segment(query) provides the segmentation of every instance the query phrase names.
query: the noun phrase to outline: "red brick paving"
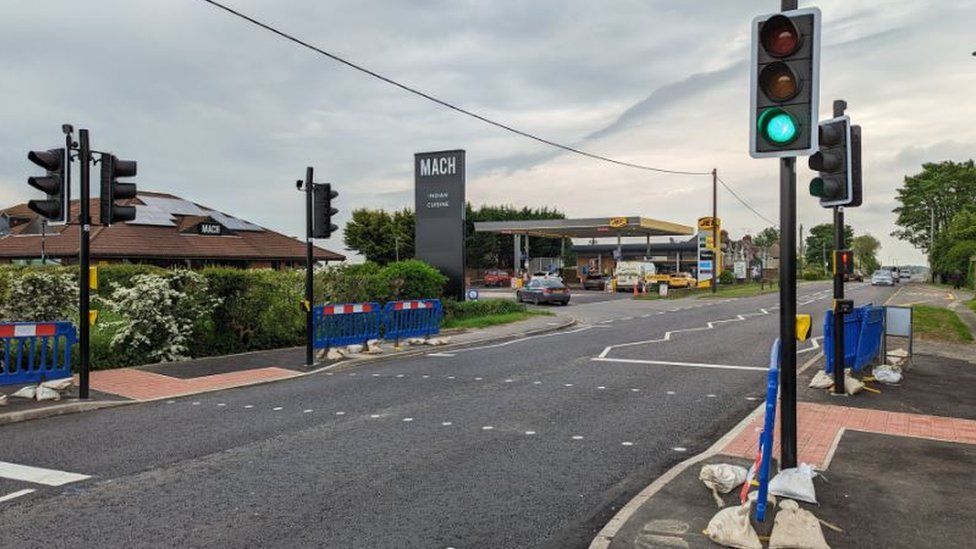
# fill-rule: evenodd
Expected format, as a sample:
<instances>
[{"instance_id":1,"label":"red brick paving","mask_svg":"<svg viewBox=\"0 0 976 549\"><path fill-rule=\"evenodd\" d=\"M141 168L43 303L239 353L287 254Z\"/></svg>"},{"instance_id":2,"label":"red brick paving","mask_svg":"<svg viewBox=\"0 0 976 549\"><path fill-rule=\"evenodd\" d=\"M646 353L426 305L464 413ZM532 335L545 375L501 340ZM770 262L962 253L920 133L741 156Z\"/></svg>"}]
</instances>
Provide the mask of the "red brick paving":
<instances>
[{"instance_id":1,"label":"red brick paving","mask_svg":"<svg viewBox=\"0 0 976 549\"><path fill-rule=\"evenodd\" d=\"M894 412L801 402L797 404L798 432L798 460L821 468L825 466L841 428L885 434L972 444L976 444L976 421L956 418ZM764 414L759 414L739 435L724 447L720 453L754 459L758 448L758 436L763 424ZM778 418L774 442L774 455L779 455L780 449Z\"/></svg>"},{"instance_id":2,"label":"red brick paving","mask_svg":"<svg viewBox=\"0 0 976 549\"><path fill-rule=\"evenodd\" d=\"M299 374L291 370L274 367L266 367L187 379L177 378L131 368L96 371L92 372L90 378L91 388L96 391L113 394L136 400L145 400L186 395L212 390L229 388L267 381L290 378Z\"/></svg>"}]
</instances>

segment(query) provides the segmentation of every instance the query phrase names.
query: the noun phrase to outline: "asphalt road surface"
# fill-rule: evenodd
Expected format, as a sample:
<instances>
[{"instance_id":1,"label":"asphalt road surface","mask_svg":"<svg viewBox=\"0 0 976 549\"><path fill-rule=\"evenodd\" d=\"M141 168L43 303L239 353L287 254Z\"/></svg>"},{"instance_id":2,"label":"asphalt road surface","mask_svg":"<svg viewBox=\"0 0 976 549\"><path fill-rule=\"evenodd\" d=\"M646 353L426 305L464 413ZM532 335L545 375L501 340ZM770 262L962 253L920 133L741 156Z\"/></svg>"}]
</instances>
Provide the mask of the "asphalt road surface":
<instances>
[{"instance_id":1,"label":"asphalt road surface","mask_svg":"<svg viewBox=\"0 0 976 549\"><path fill-rule=\"evenodd\" d=\"M359 548L584 547L620 506L670 466L704 449L762 401L769 348L777 332L776 294L751 298L656 301L612 300L581 304L571 310L581 324L564 331L531 338L363 366L356 369L187 398L0 426L0 494L24 494L0 503L0 547L318 547ZM814 336L821 335L822 312L830 303L829 283L800 285L799 311L815 313ZM848 294L858 303L881 303L896 290L849 283ZM799 344L801 362L815 354L816 340ZM17 469L22 464L51 471Z\"/></svg>"}]
</instances>

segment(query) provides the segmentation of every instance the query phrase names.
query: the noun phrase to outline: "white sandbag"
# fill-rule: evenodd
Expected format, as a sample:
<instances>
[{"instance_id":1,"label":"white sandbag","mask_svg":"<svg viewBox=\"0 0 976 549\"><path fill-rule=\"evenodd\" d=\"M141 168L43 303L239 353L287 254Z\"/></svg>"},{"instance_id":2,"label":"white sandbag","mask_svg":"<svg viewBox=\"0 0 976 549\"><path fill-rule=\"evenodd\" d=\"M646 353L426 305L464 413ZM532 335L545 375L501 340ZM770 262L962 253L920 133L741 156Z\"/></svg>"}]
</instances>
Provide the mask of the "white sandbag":
<instances>
[{"instance_id":1,"label":"white sandbag","mask_svg":"<svg viewBox=\"0 0 976 549\"><path fill-rule=\"evenodd\" d=\"M10 395L12 397L30 399L34 399L36 394L37 387L33 385L29 385L22 388Z\"/></svg>"},{"instance_id":2,"label":"white sandbag","mask_svg":"<svg viewBox=\"0 0 976 549\"><path fill-rule=\"evenodd\" d=\"M8 405L8 399L7 395L4 394L0 394L0 406L4 406Z\"/></svg>"},{"instance_id":3,"label":"white sandbag","mask_svg":"<svg viewBox=\"0 0 976 549\"><path fill-rule=\"evenodd\" d=\"M705 534L714 542L721 545L741 549L763 549L757 534L751 524L750 517L750 505L747 503L739 506L730 507L720 510L713 516L705 530Z\"/></svg>"},{"instance_id":4,"label":"white sandbag","mask_svg":"<svg viewBox=\"0 0 976 549\"><path fill-rule=\"evenodd\" d=\"M743 467L730 464L708 464L702 466L699 476L700 480L709 488L724 494L730 492L745 481L748 471Z\"/></svg>"},{"instance_id":5,"label":"white sandbag","mask_svg":"<svg viewBox=\"0 0 976 549\"><path fill-rule=\"evenodd\" d=\"M850 371L848 369L845 373L844 383L845 385L845 392L849 395L854 395L862 391L865 387L864 383L850 375Z\"/></svg>"},{"instance_id":6,"label":"white sandbag","mask_svg":"<svg viewBox=\"0 0 976 549\"><path fill-rule=\"evenodd\" d=\"M405 340L401 340L401 343L405 343L408 345L414 346L425 345L426 341L424 338L414 337L413 338L409 338Z\"/></svg>"},{"instance_id":7,"label":"white sandbag","mask_svg":"<svg viewBox=\"0 0 976 549\"><path fill-rule=\"evenodd\" d=\"M816 517L810 512L800 508L796 502L791 500L783 500L780 504L775 519L769 542L769 549L830 549L823 535L820 523Z\"/></svg>"},{"instance_id":8,"label":"white sandbag","mask_svg":"<svg viewBox=\"0 0 976 549\"><path fill-rule=\"evenodd\" d=\"M73 378L69 377L64 378L46 381L41 383L41 387L49 388L59 392L63 392L68 390L72 387L73 383Z\"/></svg>"},{"instance_id":9,"label":"white sandbag","mask_svg":"<svg viewBox=\"0 0 976 549\"><path fill-rule=\"evenodd\" d=\"M376 339L371 340L367 341L366 350L364 351L368 354L381 354L383 351L380 344L380 340Z\"/></svg>"},{"instance_id":10,"label":"white sandbag","mask_svg":"<svg viewBox=\"0 0 976 549\"><path fill-rule=\"evenodd\" d=\"M447 345L450 341L450 337L436 337L434 338L430 338L425 342L429 345L436 346Z\"/></svg>"},{"instance_id":11,"label":"white sandbag","mask_svg":"<svg viewBox=\"0 0 976 549\"><path fill-rule=\"evenodd\" d=\"M899 349L889 350L887 353L888 357L905 358L909 357L908 351L903 348L897 348Z\"/></svg>"},{"instance_id":12,"label":"white sandbag","mask_svg":"<svg viewBox=\"0 0 976 549\"><path fill-rule=\"evenodd\" d=\"M810 388L823 389L833 386L833 377L822 370L819 370L810 381L809 386Z\"/></svg>"},{"instance_id":13,"label":"white sandbag","mask_svg":"<svg viewBox=\"0 0 976 549\"><path fill-rule=\"evenodd\" d=\"M322 360L326 359L327 354L327 350L323 348L324 349L319 349L315 354L315 359L318 360Z\"/></svg>"},{"instance_id":14,"label":"white sandbag","mask_svg":"<svg viewBox=\"0 0 976 549\"><path fill-rule=\"evenodd\" d=\"M885 365L880 365L873 368L873 377L880 382L888 384L898 384L902 379L902 373L901 368L895 366Z\"/></svg>"},{"instance_id":15,"label":"white sandbag","mask_svg":"<svg viewBox=\"0 0 976 549\"><path fill-rule=\"evenodd\" d=\"M42 385L37 387L35 394L36 401L45 401L50 400L57 401L61 399L61 395L58 391L48 387Z\"/></svg>"},{"instance_id":16,"label":"white sandbag","mask_svg":"<svg viewBox=\"0 0 976 549\"><path fill-rule=\"evenodd\" d=\"M341 359L345 356L342 351L336 348L329 348L326 357L329 360L337 360Z\"/></svg>"},{"instance_id":17,"label":"white sandbag","mask_svg":"<svg viewBox=\"0 0 976 549\"><path fill-rule=\"evenodd\" d=\"M351 344L346 347L347 354L357 354L362 352L365 346L361 344Z\"/></svg>"},{"instance_id":18,"label":"white sandbag","mask_svg":"<svg viewBox=\"0 0 976 549\"><path fill-rule=\"evenodd\" d=\"M816 504L815 488L812 480L817 474L811 465L802 462L798 467L781 470L769 483L769 493L783 497Z\"/></svg>"}]
</instances>

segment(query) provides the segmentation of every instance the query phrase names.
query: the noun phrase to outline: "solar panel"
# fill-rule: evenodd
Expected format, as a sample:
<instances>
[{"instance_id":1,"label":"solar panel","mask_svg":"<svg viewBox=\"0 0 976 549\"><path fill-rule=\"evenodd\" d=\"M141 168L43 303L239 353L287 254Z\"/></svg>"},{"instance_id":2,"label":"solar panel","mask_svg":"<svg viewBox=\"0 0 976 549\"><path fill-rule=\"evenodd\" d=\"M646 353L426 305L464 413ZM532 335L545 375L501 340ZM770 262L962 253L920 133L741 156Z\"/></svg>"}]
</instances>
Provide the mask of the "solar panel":
<instances>
[{"instance_id":1,"label":"solar panel","mask_svg":"<svg viewBox=\"0 0 976 549\"><path fill-rule=\"evenodd\" d=\"M150 207L170 214L191 216L206 215L205 210L190 202L182 199L168 198L152 196L140 195L139 199L145 204Z\"/></svg>"},{"instance_id":2,"label":"solar panel","mask_svg":"<svg viewBox=\"0 0 976 549\"><path fill-rule=\"evenodd\" d=\"M153 207L136 205L136 216L134 220L127 223L139 225L164 226L175 226L176 224L172 215L165 211L160 210Z\"/></svg>"}]
</instances>

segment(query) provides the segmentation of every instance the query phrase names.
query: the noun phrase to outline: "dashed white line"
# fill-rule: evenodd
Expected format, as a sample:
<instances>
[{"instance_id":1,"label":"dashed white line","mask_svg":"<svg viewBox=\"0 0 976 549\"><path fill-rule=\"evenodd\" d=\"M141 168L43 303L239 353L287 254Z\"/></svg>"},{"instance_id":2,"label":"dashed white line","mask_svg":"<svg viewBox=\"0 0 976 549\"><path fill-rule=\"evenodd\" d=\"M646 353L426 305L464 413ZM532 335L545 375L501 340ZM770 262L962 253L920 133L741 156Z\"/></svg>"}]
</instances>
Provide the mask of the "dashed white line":
<instances>
[{"instance_id":1,"label":"dashed white line","mask_svg":"<svg viewBox=\"0 0 976 549\"><path fill-rule=\"evenodd\" d=\"M574 385L571 383L567 383L563 385L566 387L571 387Z\"/></svg>"},{"instance_id":2,"label":"dashed white line","mask_svg":"<svg viewBox=\"0 0 976 549\"><path fill-rule=\"evenodd\" d=\"M709 398L715 398L718 396L715 394L707 394L706 397Z\"/></svg>"},{"instance_id":3,"label":"dashed white line","mask_svg":"<svg viewBox=\"0 0 976 549\"><path fill-rule=\"evenodd\" d=\"M446 421L441 423L442 426L449 426L453 425L453 423L449 421Z\"/></svg>"},{"instance_id":4,"label":"dashed white line","mask_svg":"<svg viewBox=\"0 0 976 549\"><path fill-rule=\"evenodd\" d=\"M605 390L606 388L606 386L598 386L597 389L600 390Z\"/></svg>"},{"instance_id":5,"label":"dashed white line","mask_svg":"<svg viewBox=\"0 0 976 549\"><path fill-rule=\"evenodd\" d=\"M225 407L226 405L226 403L220 402L222 403L217 403L216 407Z\"/></svg>"},{"instance_id":6,"label":"dashed white line","mask_svg":"<svg viewBox=\"0 0 976 549\"><path fill-rule=\"evenodd\" d=\"M194 406L199 406L200 404L200 402L199 401L195 401L191 403Z\"/></svg>"},{"instance_id":7,"label":"dashed white line","mask_svg":"<svg viewBox=\"0 0 976 549\"><path fill-rule=\"evenodd\" d=\"M638 392L641 390L637 388L631 388L631 391L634 392Z\"/></svg>"},{"instance_id":8,"label":"dashed white line","mask_svg":"<svg viewBox=\"0 0 976 549\"><path fill-rule=\"evenodd\" d=\"M688 450L684 447L673 447L672 450L676 452L685 452Z\"/></svg>"},{"instance_id":9,"label":"dashed white line","mask_svg":"<svg viewBox=\"0 0 976 549\"><path fill-rule=\"evenodd\" d=\"M379 418L382 416L379 414L372 414L371 413L370 418L377 419L375 418Z\"/></svg>"},{"instance_id":10,"label":"dashed white line","mask_svg":"<svg viewBox=\"0 0 976 549\"><path fill-rule=\"evenodd\" d=\"M536 433L536 431L531 431L531 430L529 431L525 431L524 435L529 435L529 436L537 434Z\"/></svg>"},{"instance_id":11,"label":"dashed white line","mask_svg":"<svg viewBox=\"0 0 976 549\"><path fill-rule=\"evenodd\" d=\"M623 446L633 446L634 443L629 441L625 441L620 443Z\"/></svg>"},{"instance_id":12,"label":"dashed white line","mask_svg":"<svg viewBox=\"0 0 976 549\"><path fill-rule=\"evenodd\" d=\"M251 404L243 406L246 409L250 409L254 408L254 405L249 405Z\"/></svg>"},{"instance_id":13,"label":"dashed white line","mask_svg":"<svg viewBox=\"0 0 976 549\"><path fill-rule=\"evenodd\" d=\"M481 381L484 379L481 377L475 377L474 380L477 381Z\"/></svg>"},{"instance_id":14,"label":"dashed white line","mask_svg":"<svg viewBox=\"0 0 976 549\"><path fill-rule=\"evenodd\" d=\"M166 401L166 404L174 404L175 402L175 400L170 400Z\"/></svg>"},{"instance_id":15,"label":"dashed white line","mask_svg":"<svg viewBox=\"0 0 976 549\"><path fill-rule=\"evenodd\" d=\"M707 368L755 371L768 371L767 367L746 366L717 364L697 363L670 361L663 361L636 359L595 357L590 360L594 361L627 363L672 366Z\"/></svg>"},{"instance_id":16,"label":"dashed white line","mask_svg":"<svg viewBox=\"0 0 976 549\"><path fill-rule=\"evenodd\" d=\"M515 380L511 379L507 379L503 381L506 383L511 383Z\"/></svg>"},{"instance_id":17,"label":"dashed white line","mask_svg":"<svg viewBox=\"0 0 976 549\"><path fill-rule=\"evenodd\" d=\"M537 381L533 381L534 386L535 385L538 385L542 383L542 381L536 380Z\"/></svg>"},{"instance_id":18,"label":"dashed white line","mask_svg":"<svg viewBox=\"0 0 976 549\"><path fill-rule=\"evenodd\" d=\"M275 407L271 410L276 411L280 411L284 408L279 406L277 407Z\"/></svg>"},{"instance_id":19,"label":"dashed white line","mask_svg":"<svg viewBox=\"0 0 976 549\"><path fill-rule=\"evenodd\" d=\"M484 426L483 425L482 430L488 431L489 430L493 430L494 428L494 427L489 425L488 426Z\"/></svg>"},{"instance_id":20,"label":"dashed white line","mask_svg":"<svg viewBox=\"0 0 976 549\"><path fill-rule=\"evenodd\" d=\"M674 395L676 394L675 391L667 391L666 394L669 395Z\"/></svg>"},{"instance_id":21,"label":"dashed white line","mask_svg":"<svg viewBox=\"0 0 976 549\"><path fill-rule=\"evenodd\" d=\"M303 413L312 413L313 411L313 409L307 409L303 410Z\"/></svg>"},{"instance_id":22,"label":"dashed white line","mask_svg":"<svg viewBox=\"0 0 976 549\"><path fill-rule=\"evenodd\" d=\"M572 438L572 440L583 440L584 437L580 435L573 435Z\"/></svg>"},{"instance_id":23,"label":"dashed white line","mask_svg":"<svg viewBox=\"0 0 976 549\"><path fill-rule=\"evenodd\" d=\"M58 486L83 480L90 478L90 476L81 474L18 464L0 461L0 477L14 480L46 485L47 486Z\"/></svg>"},{"instance_id":24,"label":"dashed white line","mask_svg":"<svg viewBox=\"0 0 976 549\"><path fill-rule=\"evenodd\" d=\"M415 419L411 417L406 417L401 420L404 422L411 422Z\"/></svg>"},{"instance_id":25,"label":"dashed white line","mask_svg":"<svg viewBox=\"0 0 976 549\"><path fill-rule=\"evenodd\" d=\"M338 411L334 413L336 414L334 415L341 416L345 415L345 411Z\"/></svg>"}]
</instances>

